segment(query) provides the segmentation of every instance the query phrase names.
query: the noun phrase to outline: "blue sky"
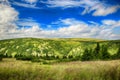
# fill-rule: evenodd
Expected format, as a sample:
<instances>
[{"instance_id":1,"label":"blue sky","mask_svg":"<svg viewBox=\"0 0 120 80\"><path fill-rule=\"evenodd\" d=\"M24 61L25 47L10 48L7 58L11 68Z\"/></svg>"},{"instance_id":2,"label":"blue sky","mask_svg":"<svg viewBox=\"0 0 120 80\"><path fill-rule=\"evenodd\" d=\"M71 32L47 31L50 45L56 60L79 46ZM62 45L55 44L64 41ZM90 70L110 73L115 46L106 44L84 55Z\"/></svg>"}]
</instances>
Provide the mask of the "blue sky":
<instances>
[{"instance_id":1,"label":"blue sky","mask_svg":"<svg viewBox=\"0 0 120 80\"><path fill-rule=\"evenodd\" d=\"M17 38L26 37L45 38L90 38L109 39L120 39L120 4L119 0L0 0L0 39Z\"/></svg>"}]
</instances>

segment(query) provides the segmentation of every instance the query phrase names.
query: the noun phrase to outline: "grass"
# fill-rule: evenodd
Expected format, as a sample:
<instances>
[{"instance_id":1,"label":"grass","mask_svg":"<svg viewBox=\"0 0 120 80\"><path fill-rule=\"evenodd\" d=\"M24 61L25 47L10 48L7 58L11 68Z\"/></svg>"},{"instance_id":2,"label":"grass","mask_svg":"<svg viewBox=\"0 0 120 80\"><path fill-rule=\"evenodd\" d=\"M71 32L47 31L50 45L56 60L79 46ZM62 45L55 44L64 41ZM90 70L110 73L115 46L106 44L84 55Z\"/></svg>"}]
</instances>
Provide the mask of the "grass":
<instances>
[{"instance_id":1,"label":"grass","mask_svg":"<svg viewBox=\"0 0 120 80\"><path fill-rule=\"evenodd\" d=\"M20 61L13 58L3 58L3 59L0 63L0 80L120 80L120 60L104 61L90 61L80 62L82 61L67 62L55 63L50 65L46 64L42 64L38 62L39 63L34 62L34 63L30 61Z\"/></svg>"}]
</instances>

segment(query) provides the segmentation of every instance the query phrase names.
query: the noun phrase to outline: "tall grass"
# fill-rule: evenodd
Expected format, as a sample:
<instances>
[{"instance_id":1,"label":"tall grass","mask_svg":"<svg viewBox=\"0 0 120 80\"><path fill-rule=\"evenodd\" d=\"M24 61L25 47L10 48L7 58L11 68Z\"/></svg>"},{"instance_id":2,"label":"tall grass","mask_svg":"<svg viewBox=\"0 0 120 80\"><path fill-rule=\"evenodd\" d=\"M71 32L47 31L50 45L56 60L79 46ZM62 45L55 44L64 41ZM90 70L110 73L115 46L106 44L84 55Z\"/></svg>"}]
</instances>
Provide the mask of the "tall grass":
<instances>
[{"instance_id":1,"label":"tall grass","mask_svg":"<svg viewBox=\"0 0 120 80\"><path fill-rule=\"evenodd\" d=\"M3 59L0 63L0 80L120 80L120 60L108 61L90 61L80 62L82 61L68 62L57 63L50 65L45 65L38 63L33 63L30 61L20 61L13 59Z\"/></svg>"}]
</instances>

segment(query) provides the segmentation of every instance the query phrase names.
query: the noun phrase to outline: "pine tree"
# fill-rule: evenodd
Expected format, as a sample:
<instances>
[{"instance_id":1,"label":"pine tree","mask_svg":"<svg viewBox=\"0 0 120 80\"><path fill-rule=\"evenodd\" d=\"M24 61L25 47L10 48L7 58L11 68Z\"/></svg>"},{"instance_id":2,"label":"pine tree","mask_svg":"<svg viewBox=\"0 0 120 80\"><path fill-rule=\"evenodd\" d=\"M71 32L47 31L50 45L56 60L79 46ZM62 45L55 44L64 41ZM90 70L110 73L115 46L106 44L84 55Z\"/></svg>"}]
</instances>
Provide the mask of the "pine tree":
<instances>
[{"instance_id":1,"label":"pine tree","mask_svg":"<svg viewBox=\"0 0 120 80\"><path fill-rule=\"evenodd\" d=\"M117 59L120 59L120 47L119 47L116 55Z\"/></svg>"},{"instance_id":2,"label":"pine tree","mask_svg":"<svg viewBox=\"0 0 120 80\"><path fill-rule=\"evenodd\" d=\"M108 53L107 46L102 46L101 55L101 59L105 60L106 59L110 59L110 54Z\"/></svg>"},{"instance_id":3,"label":"pine tree","mask_svg":"<svg viewBox=\"0 0 120 80\"><path fill-rule=\"evenodd\" d=\"M100 49L100 45L97 41L96 47L93 52L94 56L95 59L99 59L100 57L100 53L99 55Z\"/></svg>"},{"instance_id":4,"label":"pine tree","mask_svg":"<svg viewBox=\"0 0 120 80\"><path fill-rule=\"evenodd\" d=\"M83 60L81 61L88 61L93 59L92 49L89 50L86 48L83 54L81 59Z\"/></svg>"}]
</instances>

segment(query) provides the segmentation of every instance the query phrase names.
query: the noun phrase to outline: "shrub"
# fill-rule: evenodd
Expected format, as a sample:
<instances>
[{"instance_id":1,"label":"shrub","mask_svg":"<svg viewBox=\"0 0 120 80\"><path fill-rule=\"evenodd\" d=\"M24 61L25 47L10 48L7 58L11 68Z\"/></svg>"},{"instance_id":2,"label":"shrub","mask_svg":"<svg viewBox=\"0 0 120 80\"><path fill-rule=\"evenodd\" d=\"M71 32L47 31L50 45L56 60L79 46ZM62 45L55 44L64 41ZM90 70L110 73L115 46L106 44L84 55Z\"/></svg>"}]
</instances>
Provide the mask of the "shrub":
<instances>
[{"instance_id":1,"label":"shrub","mask_svg":"<svg viewBox=\"0 0 120 80\"><path fill-rule=\"evenodd\" d=\"M15 60L32 60L33 57L31 56L20 56L15 58L17 59Z\"/></svg>"},{"instance_id":2,"label":"shrub","mask_svg":"<svg viewBox=\"0 0 120 80\"><path fill-rule=\"evenodd\" d=\"M68 58L71 59L73 58L73 55L69 55Z\"/></svg>"},{"instance_id":3,"label":"shrub","mask_svg":"<svg viewBox=\"0 0 120 80\"><path fill-rule=\"evenodd\" d=\"M34 58L30 61L33 62L41 62L39 58Z\"/></svg>"}]
</instances>

